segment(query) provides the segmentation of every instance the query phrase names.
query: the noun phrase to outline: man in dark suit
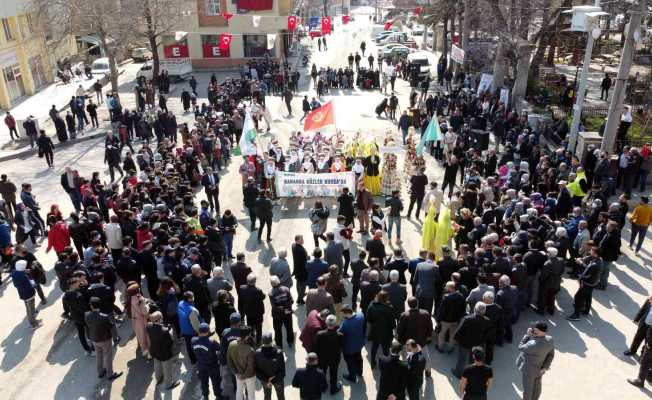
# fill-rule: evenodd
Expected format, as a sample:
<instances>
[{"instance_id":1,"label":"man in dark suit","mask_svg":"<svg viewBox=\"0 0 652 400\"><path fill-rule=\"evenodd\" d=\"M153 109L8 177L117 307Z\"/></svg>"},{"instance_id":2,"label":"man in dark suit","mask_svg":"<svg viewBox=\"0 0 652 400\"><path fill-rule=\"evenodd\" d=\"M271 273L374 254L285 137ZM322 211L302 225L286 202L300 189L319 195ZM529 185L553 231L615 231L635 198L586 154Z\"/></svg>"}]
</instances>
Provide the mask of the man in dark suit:
<instances>
[{"instance_id":1,"label":"man in dark suit","mask_svg":"<svg viewBox=\"0 0 652 400\"><path fill-rule=\"evenodd\" d=\"M426 358L423 353L421 348L413 339L409 339L406 344L407 357L406 361L408 369L407 388L408 396L410 400L420 400L420 393L424 378L424 373L426 366Z\"/></svg>"},{"instance_id":2,"label":"man in dark suit","mask_svg":"<svg viewBox=\"0 0 652 400\"><path fill-rule=\"evenodd\" d=\"M485 317L486 309L486 304L482 302L475 303L474 313L464 317L461 321L454 335L454 340L459 344L457 362L456 366L452 371L454 376L460 379L462 375L463 370L470 362L471 349L476 346L484 346L490 333L490 321Z\"/></svg>"},{"instance_id":3,"label":"man in dark suit","mask_svg":"<svg viewBox=\"0 0 652 400\"><path fill-rule=\"evenodd\" d=\"M206 171L202 177L201 182L204 188L207 199L211 210L216 212L218 216L220 215L219 192L219 177L218 173L214 172L211 167L207 167Z\"/></svg>"},{"instance_id":4,"label":"man in dark suit","mask_svg":"<svg viewBox=\"0 0 652 400\"><path fill-rule=\"evenodd\" d=\"M382 290L386 291L390 302L393 307L394 311L395 319L398 319L405 309L405 302L407 298L407 290L404 284L399 283L399 272L395 270L391 270L389 274L389 278L390 282L382 285Z\"/></svg>"},{"instance_id":5,"label":"man in dark suit","mask_svg":"<svg viewBox=\"0 0 652 400\"><path fill-rule=\"evenodd\" d=\"M117 343L119 339L113 318L109 315L100 311L101 300L96 297L90 297L90 309L85 316L85 323L88 329L88 336L93 343L96 353L96 365L99 379L106 377L111 382L122 375L122 372L114 372L113 367L113 342Z\"/></svg>"},{"instance_id":6,"label":"man in dark suit","mask_svg":"<svg viewBox=\"0 0 652 400\"><path fill-rule=\"evenodd\" d=\"M256 275L251 273L246 277L247 284L240 287L239 296L239 301L245 316L247 325L251 327L255 332L256 342L257 346L261 344L262 336L262 326L265 309L264 304L265 295L260 288L256 287Z\"/></svg>"},{"instance_id":7,"label":"man in dark suit","mask_svg":"<svg viewBox=\"0 0 652 400\"><path fill-rule=\"evenodd\" d=\"M386 357L381 356L379 359L379 365L380 375L377 395L376 400L386 400L390 395L394 395L396 399L405 399L405 394L407 386L408 376L408 368L405 362L400 359L400 352L402 347L400 343L394 341L391 346L390 351L390 355Z\"/></svg>"},{"instance_id":8,"label":"man in dark suit","mask_svg":"<svg viewBox=\"0 0 652 400\"><path fill-rule=\"evenodd\" d=\"M259 197L256 201L255 206L255 212L258 217L260 222L259 226L258 237L258 243L261 243L263 229L267 224L267 242L271 242L271 233L273 214L273 205L271 201L268 196L268 191L261 191Z\"/></svg>"},{"instance_id":9,"label":"man in dark suit","mask_svg":"<svg viewBox=\"0 0 652 400\"><path fill-rule=\"evenodd\" d=\"M652 325L648 322L652 322L652 311L651 307L652 301L652 296L645 300L645 303L641 307L635 317L633 321L638 324L638 327L633 340L628 350L624 352L624 355L629 356L637 354L639 346L642 343L646 336L648 329Z\"/></svg>"},{"instance_id":10,"label":"man in dark suit","mask_svg":"<svg viewBox=\"0 0 652 400\"><path fill-rule=\"evenodd\" d=\"M318 332L312 349L317 355L319 359L320 369L325 372L328 370L330 383L330 393L332 395L340 391L342 386L337 380L338 374L338 368L341 357L343 345L343 334L338 331L337 318L335 315L329 315L326 319L326 329Z\"/></svg>"}]
</instances>

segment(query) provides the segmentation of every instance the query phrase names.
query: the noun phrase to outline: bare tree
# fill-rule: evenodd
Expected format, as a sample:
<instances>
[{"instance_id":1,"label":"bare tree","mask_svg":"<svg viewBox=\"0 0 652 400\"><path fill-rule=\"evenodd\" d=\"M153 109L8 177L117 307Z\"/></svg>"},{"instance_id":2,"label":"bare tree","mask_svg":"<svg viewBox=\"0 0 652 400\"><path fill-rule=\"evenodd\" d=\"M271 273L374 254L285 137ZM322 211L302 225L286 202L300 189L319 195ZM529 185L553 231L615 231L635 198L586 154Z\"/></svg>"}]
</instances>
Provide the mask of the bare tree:
<instances>
[{"instance_id":1,"label":"bare tree","mask_svg":"<svg viewBox=\"0 0 652 400\"><path fill-rule=\"evenodd\" d=\"M70 35L77 36L93 35L98 39L102 52L108 57L110 72L109 77L113 92L118 90L118 75L117 58L119 51L127 47L134 35L134 18L129 13L124 0L32 0L32 5L40 24L49 32L54 41L63 40Z\"/></svg>"},{"instance_id":2,"label":"bare tree","mask_svg":"<svg viewBox=\"0 0 652 400\"><path fill-rule=\"evenodd\" d=\"M139 20L138 29L135 33L139 37L146 39L152 52L152 76L155 81L158 76L160 68L160 55L158 51L162 36L173 31L184 11L184 0L125 0L133 14Z\"/></svg>"}]
</instances>

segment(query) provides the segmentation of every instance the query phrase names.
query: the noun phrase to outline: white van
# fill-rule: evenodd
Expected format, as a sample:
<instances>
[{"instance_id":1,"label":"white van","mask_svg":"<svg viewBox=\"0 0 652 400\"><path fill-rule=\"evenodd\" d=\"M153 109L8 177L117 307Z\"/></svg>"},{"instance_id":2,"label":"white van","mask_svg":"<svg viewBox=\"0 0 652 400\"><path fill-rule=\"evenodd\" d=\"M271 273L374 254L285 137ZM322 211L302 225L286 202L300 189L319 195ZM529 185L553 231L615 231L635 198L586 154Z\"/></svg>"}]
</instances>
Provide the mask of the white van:
<instances>
[{"instance_id":1,"label":"white van","mask_svg":"<svg viewBox=\"0 0 652 400\"><path fill-rule=\"evenodd\" d=\"M171 81L176 82L189 79L192 74L192 66L189 58L185 58L181 59L170 59L160 60L159 67L159 71L166 70ZM153 67L151 61L146 61L137 73L138 78L142 77L147 80L151 80L153 75Z\"/></svg>"},{"instance_id":2,"label":"white van","mask_svg":"<svg viewBox=\"0 0 652 400\"><path fill-rule=\"evenodd\" d=\"M110 73L109 61L107 57L97 58L92 64L91 67L91 71L94 76L102 77L105 75L109 75Z\"/></svg>"}]
</instances>

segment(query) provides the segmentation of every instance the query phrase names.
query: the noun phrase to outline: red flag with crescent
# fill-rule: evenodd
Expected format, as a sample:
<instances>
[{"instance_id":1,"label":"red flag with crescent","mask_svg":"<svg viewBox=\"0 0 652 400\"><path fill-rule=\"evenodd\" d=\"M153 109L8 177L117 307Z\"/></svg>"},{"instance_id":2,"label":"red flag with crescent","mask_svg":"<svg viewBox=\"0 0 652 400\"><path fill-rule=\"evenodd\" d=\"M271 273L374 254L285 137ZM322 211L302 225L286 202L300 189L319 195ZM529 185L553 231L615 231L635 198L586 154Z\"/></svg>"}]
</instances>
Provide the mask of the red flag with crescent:
<instances>
[{"instance_id":1,"label":"red flag with crescent","mask_svg":"<svg viewBox=\"0 0 652 400\"><path fill-rule=\"evenodd\" d=\"M347 15L342 15L342 24L344 25L348 24L348 23L350 19L351 18Z\"/></svg>"},{"instance_id":2,"label":"red flag with crescent","mask_svg":"<svg viewBox=\"0 0 652 400\"><path fill-rule=\"evenodd\" d=\"M329 102L314 110L310 112L304 121L304 131L314 131L326 126L335 124L334 108L333 107L332 102Z\"/></svg>"},{"instance_id":3,"label":"red flag with crescent","mask_svg":"<svg viewBox=\"0 0 652 400\"><path fill-rule=\"evenodd\" d=\"M389 21L391 22L386 22L384 25L384 30L386 31L390 30L391 27L393 23L393 21Z\"/></svg>"},{"instance_id":4,"label":"red flag with crescent","mask_svg":"<svg viewBox=\"0 0 652 400\"><path fill-rule=\"evenodd\" d=\"M289 31L293 31L296 29L297 23L297 17L295 16L288 16L287 21L287 28Z\"/></svg>"},{"instance_id":5,"label":"red flag with crescent","mask_svg":"<svg viewBox=\"0 0 652 400\"><path fill-rule=\"evenodd\" d=\"M322 34L330 34L331 32L332 25L331 24L331 18L329 17L323 17L321 21L322 29Z\"/></svg>"},{"instance_id":6,"label":"red flag with crescent","mask_svg":"<svg viewBox=\"0 0 652 400\"><path fill-rule=\"evenodd\" d=\"M234 15L227 12L223 12L225 13L222 13L222 17L228 22L233 16Z\"/></svg>"},{"instance_id":7,"label":"red flag with crescent","mask_svg":"<svg viewBox=\"0 0 652 400\"><path fill-rule=\"evenodd\" d=\"M230 49L230 44L232 40L232 34L226 33L221 33L219 37L219 48L220 50L225 51Z\"/></svg>"},{"instance_id":8,"label":"red flag with crescent","mask_svg":"<svg viewBox=\"0 0 652 400\"><path fill-rule=\"evenodd\" d=\"M416 7L414 11L414 12L416 15L420 15L422 12L422 8L420 7Z\"/></svg>"}]
</instances>

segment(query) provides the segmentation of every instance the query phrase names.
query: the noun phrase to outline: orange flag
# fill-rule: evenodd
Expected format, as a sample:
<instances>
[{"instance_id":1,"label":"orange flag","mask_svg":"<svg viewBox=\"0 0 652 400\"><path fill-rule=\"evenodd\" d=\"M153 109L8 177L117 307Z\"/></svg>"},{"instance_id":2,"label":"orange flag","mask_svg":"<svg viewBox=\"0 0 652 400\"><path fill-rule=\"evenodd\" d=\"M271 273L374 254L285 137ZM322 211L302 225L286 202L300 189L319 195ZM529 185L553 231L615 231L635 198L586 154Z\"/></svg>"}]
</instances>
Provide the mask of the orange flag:
<instances>
[{"instance_id":1,"label":"orange flag","mask_svg":"<svg viewBox=\"0 0 652 400\"><path fill-rule=\"evenodd\" d=\"M304 131L314 131L326 126L335 124L335 120L334 111L333 107L332 102L329 102L310 112L307 116L304 121Z\"/></svg>"}]
</instances>

